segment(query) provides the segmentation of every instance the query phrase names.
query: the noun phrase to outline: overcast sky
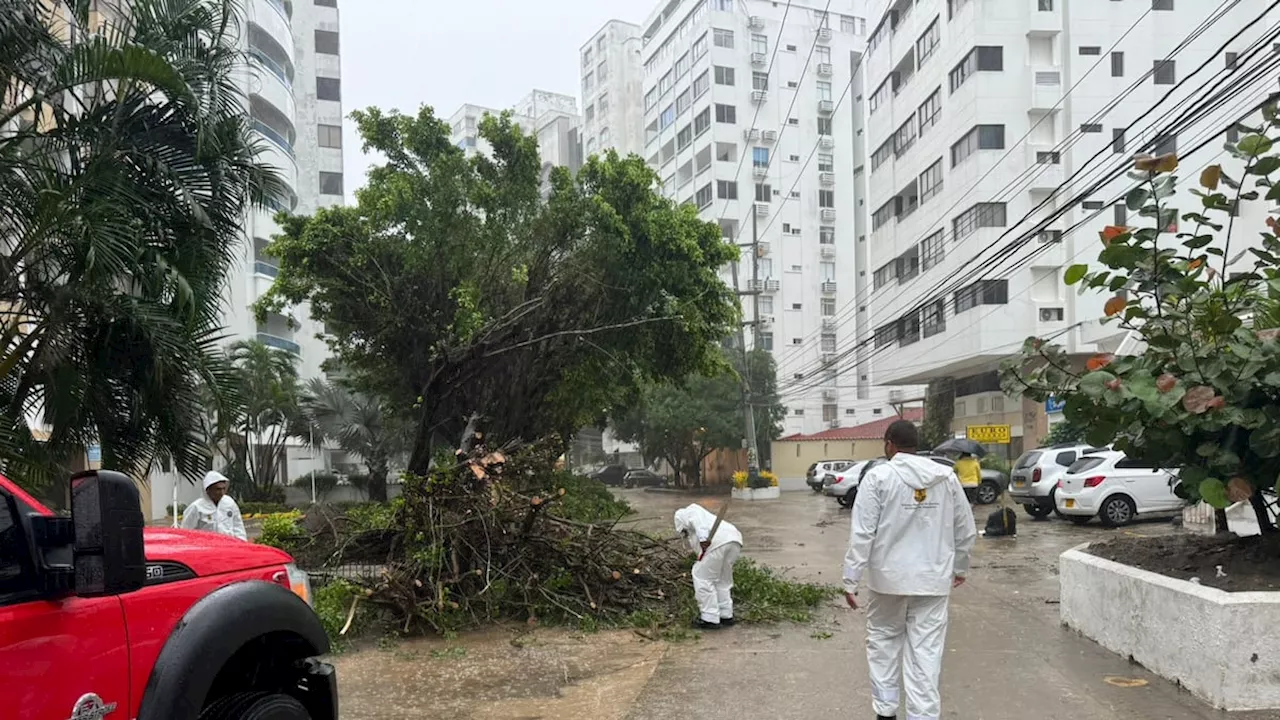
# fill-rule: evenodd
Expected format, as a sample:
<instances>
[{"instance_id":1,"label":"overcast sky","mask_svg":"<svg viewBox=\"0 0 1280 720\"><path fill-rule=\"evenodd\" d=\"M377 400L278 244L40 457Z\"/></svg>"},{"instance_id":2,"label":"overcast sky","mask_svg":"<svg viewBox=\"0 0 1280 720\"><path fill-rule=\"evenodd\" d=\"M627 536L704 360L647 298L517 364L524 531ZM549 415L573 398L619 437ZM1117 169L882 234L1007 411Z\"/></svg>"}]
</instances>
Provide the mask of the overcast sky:
<instances>
[{"instance_id":1,"label":"overcast sky","mask_svg":"<svg viewBox=\"0 0 1280 720\"><path fill-rule=\"evenodd\" d=\"M414 113L421 104L431 105L445 118L466 102L498 108L511 106L533 88L580 96L578 50L606 21L617 18L640 24L656 3L651 0L354 0L341 3L343 101L346 111L374 106ZM348 121L344 138L346 186L349 194L363 184L371 159L362 155L353 124Z\"/></svg>"}]
</instances>

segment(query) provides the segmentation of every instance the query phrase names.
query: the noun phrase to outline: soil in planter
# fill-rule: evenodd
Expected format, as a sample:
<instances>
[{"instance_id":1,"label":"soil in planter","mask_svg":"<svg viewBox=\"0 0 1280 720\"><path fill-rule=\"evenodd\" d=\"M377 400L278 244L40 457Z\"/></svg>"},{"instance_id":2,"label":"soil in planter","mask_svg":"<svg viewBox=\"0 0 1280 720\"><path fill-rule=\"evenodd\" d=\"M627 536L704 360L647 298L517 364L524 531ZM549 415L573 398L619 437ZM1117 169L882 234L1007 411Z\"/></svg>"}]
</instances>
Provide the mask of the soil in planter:
<instances>
[{"instance_id":1,"label":"soil in planter","mask_svg":"<svg viewBox=\"0 0 1280 720\"><path fill-rule=\"evenodd\" d=\"M1182 580L1198 578L1200 584L1231 592L1280 590L1280 557L1275 553L1276 543L1269 538L1266 542L1259 536L1240 538L1235 536L1174 535L1152 538L1124 537L1088 547L1088 552L1099 557ZM1218 577L1218 565L1226 576Z\"/></svg>"}]
</instances>

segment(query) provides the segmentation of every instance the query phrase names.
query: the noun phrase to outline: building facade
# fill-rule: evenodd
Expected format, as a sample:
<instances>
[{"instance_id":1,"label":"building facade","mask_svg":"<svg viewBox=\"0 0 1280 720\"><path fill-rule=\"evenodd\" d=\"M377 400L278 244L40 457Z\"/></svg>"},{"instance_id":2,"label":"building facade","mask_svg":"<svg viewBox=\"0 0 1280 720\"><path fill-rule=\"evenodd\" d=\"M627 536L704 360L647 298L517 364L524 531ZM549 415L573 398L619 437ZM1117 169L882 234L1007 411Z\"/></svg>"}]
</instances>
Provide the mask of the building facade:
<instances>
[{"instance_id":1,"label":"building facade","mask_svg":"<svg viewBox=\"0 0 1280 720\"><path fill-rule=\"evenodd\" d=\"M583 121L583 148L585 157L607 149L615 149L620 155L641 154L644 148L644 112L640 101L643 95L642 50L642 29L637 25L619 20L609 20L580 50Z\"/></svg>"},{"instance_id":2,"label":"building facade","mask_svg":"<svg viewBox=\"0 0 1280 720\"><path fill-rule=\"evenodd\" d=\"M871 280L858 310L859 360L882 385L908 387L948 377L955 382L955 431L977 424L1009 424L1013 435L1033 444L1047 427L1044 407L1001 394L995 370L1030 335L1051 338L1076 356L1132 349L1130 337L1098 322L1108 295L1077 293L1062 282L1065 267L1097 261L1099 230L1109 224L1142 226L1152 221L1126 209L1122 198L1134 181L1123 176L1104 182L1108 170L1131 167L1134 154L1179 152L1185 181L1172 204L1186 212L1201 205L1189 192L1202 166L1221 161L1238 178L1240 169L1222 149L1230 121L1264 98L1275 73L1233 94L1230 101L1196 114L1196 121L1174 127L1173 119L1239 58L1280 13L1215 54L1262 9L1254 3L1202 3L1144 0L1069 3L1064 0L896 0L877 17L868 44L864 97L867 107L866 205L871 210L865 254ZM1207 70L1180 86L1204 62ZM1209 145L1195 153L1190 148L1208 139Z\"/></svg>"},{"instance_id":3,"label":"building facade","mask_svg":"<svg viewBox=\"0 0 1280 720\"><path fill-rule=\"evenodd\" d=\"M505 111L511 112L513 121L525 132L536 136L543 164L544 181L553 167L564 166L575 172L581 166L583 157L581 116L577 112L577 100L573 96L535 89ZM486 114L500 115L504 110L472 104L463 104L447 120L451 128L451 142L469 153L476 152L487 154L492 151L489 143L479 135L479 123Z\"/></svg>"},{"instance_id":4,"label":"building facade","mask_svg":"<svg viewBox=\"0 0 1280 720\"><path fill-rule=\"evenodd\" d=\"M742 292L744 317L752 323L747 344L772 351L778 364L778 388L788 411L784 434L861 424L892 413L886 392L859 386L857 375L838 373L838 359L854 347L855 323L841 321L840 310L853 300L859 269L855 258L858 217L867 209L858 203L854 171L865 164L865 140L850 89L860 70L869 27L865 0L781 4L762 0L672 0L653 12L643 24L644 156L659 174L666 195L696 205L705 219L719 223L727 239L743 248L742 260L724 274Z\"/></svg>"}]
</instances>

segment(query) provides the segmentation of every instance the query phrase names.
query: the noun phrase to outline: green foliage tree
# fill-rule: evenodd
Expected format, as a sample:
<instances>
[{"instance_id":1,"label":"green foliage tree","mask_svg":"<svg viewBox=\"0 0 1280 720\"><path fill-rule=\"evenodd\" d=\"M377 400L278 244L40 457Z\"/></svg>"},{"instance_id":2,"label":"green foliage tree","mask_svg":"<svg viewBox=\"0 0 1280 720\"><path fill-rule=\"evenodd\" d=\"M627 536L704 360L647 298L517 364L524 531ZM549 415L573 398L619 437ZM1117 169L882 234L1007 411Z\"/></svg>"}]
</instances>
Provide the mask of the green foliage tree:
<instances>
[{"instance_id":1,"label":"green foliage tree","mask_svg":"<svg viewBox=\"0 0 1280 720\"><path fill-rule=\"evenodd\" d=\"M953 437L952 423L954 419L955 403L954 380L949 377L944 377L932 381L927 385L924 419L921 426L921 446L931 448Z\"/></svg>"},{"instance_id":2,"label":"green foliage tree","mask_svg":"<svg viewBox=\"0 0 1280 720\"><path fill-rule=\"evenodd\" d=\"M313 378L307 385L302 400L302 406L312 426L318 429L323 437L339 446L344 452L361 457L368 469L368 482L362 489L367 492L370 500L381 502L387 501L387 482L391 463L402 458L408 448L409 436L408 429L402 419L382 399L363 393L353 392L340 385Z\"/></svg>"},{"instance_id":3,"label":"green foliage tree","mask_svg":"<svg viewBox=\"0 0 1280 720\"><path fill-rule=\"evenodd\" d=\"M273 494L287 452L287 442L290 437L307 438L310 430L302 411L296 357L287 351L271 347L257 340L245 340L232 344L229 355L240 385L244 402L232 424L235 431L226 438L231 447L233 473L242 468L251 485L241 492L246 500L269 500Z\"/></svg>"},{"instance_id":4,"label":"green foliage tree","mask_svg":"<svg viewBox=\"0 0 1280 720\"><path fill-rule=\"evenodd\" d=\"M1042 442L1043 446L1072 443L1086 443L1087 427L1066 419L1053 424Z\"/></svg>"},{"instance_id":5,"label":"green foliage tree","mask_svg":"<svg viewBox=\"0 0 1280 720\"><path fill-rule=\"evenodd\" d=\"M674 469L678 484L701 484L701 462L716 449L740 449L743 435L742 355L735 351L729 351L713 374L692 374L681 383L656 384L647 388L639 405L614 418L614 427L621 439L641 445L646 456L662 458ZM779 436L785 411L776 395L776 372L772 355L766 351L758 350L748 354L748 364L752 369L753 409L756 414L757 444L763 449Z\"/></svg>"},{"instance_id":6,"label":"green foliage tree","mask_svg":"<svg viewBox=\"0 0 1280 720\"><path fill-rule=\"evenodd\" d=\"M1275 533L1259 491L1276 489L1280 466L1280 324L1274 324L1280 302L1280 222L1269 215L1256 246L1247 248L1255 260L1251 272L1233 273L1228 266L1233 232L1238 224L1234 207L1263 197L1270 206L1280 199L1280 156L1271 151L1280 127L1275 104L1264 108L1265 126L1250 129L1227 149L1244 164L1243 177L1230 178L1218 164L1203 169L1196 194L1203 208L1181 215L1183 232L1165 232L1178 219L1169 202L1176 188L1178 160L1172 155L1139 158L1132 176L1137 184L1126 199L1128 207L1151 221L1152 228L1106 227L1097 270L1080 264L1066 270L1066 283L1115 294L1105 304L1106 321L1140 335L1147 348L1140 356L1094 355L1080 370L1059 347L1034 338L1002 369L1006 389L1044 399L1050 392L1066 399L1066 419L1086 429L1089 443L1110 443L1134 457L1181 469L1179 493L1191 501L1203 499L1220 510L1232 502L1250 500L1266 533Z\"/></svg>"},{"instance_id":7,"label":"green foliage tree","mask_svg":"<svg viewBox=\"0 0 1280 720\"><path fill-rule=\"evenodd\" d=\"M269 247L282 269L261 309L309 301L314 319L323 322L331 349L355 389L383 397L414 420L409 470L421 474L427 469L434 447L455 443L474 413L492 439L560 437L566 444L579 427L601 421L611 410L635 403L645 382L679 378L712 365L717 343L740 317L736 296L718 277L718 270L737 255L715 224L699 220L694 207L674 203L658 194L658 178L639 157L595 156L573 177L562 167L551 172L544 196L538 145L506 116L484 118L478 131L493 152L469 157L449 141L449 126L425 107L414 117L372 109L354 114L365 147L388 158L371 172L353 207L321 209L312 217L281 217L283 232Z\"/></svg>"},{"instance_id":8,"label":"green foliage tree","mask_svg":"<svg viewBox=\"0 0 1280 720\"><path fill-rule=\"evenodd\" d=\"M202 387L232 392L231 375L219 359L222 288L242 238L243 218L252 203L280 190L279 179L256 163L256 146L237 84L243 70L238 7L227 0L124 0L120 13L104 13L93 32L69 32L68 19L80 29L91 27L88 2L54 3L0 0L0 85L6 92L0 125L0 215L5 238L0 251L0 465L12 475L36 486L63 472L65 462L91 444L101 444L105 466L140 473L157 453L166 455L190 478L204 471L207 450L198 432ZM51 430L46 442L35 442L30 425L41 422Z\"/></svg>"}]
</instances>

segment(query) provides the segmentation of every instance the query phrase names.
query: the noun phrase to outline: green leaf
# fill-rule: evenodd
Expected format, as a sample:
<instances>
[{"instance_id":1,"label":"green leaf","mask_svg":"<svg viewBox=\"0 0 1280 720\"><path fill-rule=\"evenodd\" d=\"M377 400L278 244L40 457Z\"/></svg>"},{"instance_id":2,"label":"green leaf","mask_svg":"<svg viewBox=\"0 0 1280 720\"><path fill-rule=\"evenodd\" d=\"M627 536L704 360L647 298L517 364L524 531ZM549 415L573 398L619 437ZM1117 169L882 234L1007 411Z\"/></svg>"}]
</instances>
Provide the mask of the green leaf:
<instances>
[{"instance_id":1,"label":"green leaf","mask_svg":"<svg viewBox=\"0 0 1280 720\"><path fill-rule=\"evenodd\" d=\"M1210 477L1201 481L1199 485L1199 492L1202 499L1212 506L1218 509L1224 509L1230 505L1227 495L1225 485L1220 479Z\"/></svg>"},{"instance_id":2,"label":"green leaf","mask_svg":"<svg viewBox=\"0 0 1280 720\"><path fill-rule=\"evenodd\" d=\"M1214 239L1212 235L1197 235L1183 242L1184 246L1190 249L1198 249L1206 246L1211 243Z\"/></svg>"},{"instance_id":3,"label":"green leaf","mask_svg":"<svg viewBox=\"0 0 1280 720\"><path fill-rule=\"evenodd\" d=\"M1280 168L1280 156L1272 156L1260 157L1254 164L1250 170L1251 174L1258 175L1269 175Z\"/></svg>"},{"instance_id":4,"label":"green leaf","mask_svg":"<svg viewBox=\"0 0 1280 720\"><path fill-rule=\"evenodd\" d=\"M1064 282L1068 285L1075 285L1085 277L1089 269L1087 264L1074 264L1067 269L1064 274Z\"/></svg>"},{"instance_id":5,"label":"green leaf","mask_svg":"<svg viewBox=\"0 0 1280 720\"><path fill-rule=\"evenodd\" d=\"M1091 398L1099 398L1109 391L1106 386L1106 384L1116 379L1115 375L1105 370L1100 370L1088 373L1080 380L1079 388L1084 394Z\"/></svg>"},{"instance_id":6,"label":"green leaf","mask_svg":"<svg viewBox=\"0 0 1280 720\"><path fill-rule=\"evenodd\" d=\"M1269 458L1280 456L1280 426L1272 426L1253 432L1250 436L1249 441L1250 449L1260 457Z\"/></svg>"},{"instance_id":7,"label":"green leaf","mask_svg":"<svg viewBox=\"0 0 1280 720\"><path fill-rule=\"evenodd\" d=\"M1244 154L1252 156L1258 156L1263 155L1270 151L1273 143L1268 138L1260 134L1254 134L1241 138L1236 147Z\"/></svg>"},{"instance_id":8,"label":"green leaf","mask_svg":"<svg viewBox=\"0 0 1280 720\"><path fill-rule=\"evenodd\" d=\"M1141 209L1150 197L1149 191L1144 187L1134 187L1126 196L1125 203L1129 211L1136 211Z\"/></svg>"}]
</instances>

